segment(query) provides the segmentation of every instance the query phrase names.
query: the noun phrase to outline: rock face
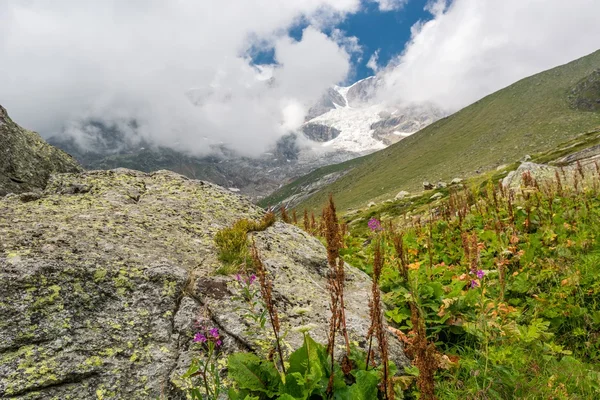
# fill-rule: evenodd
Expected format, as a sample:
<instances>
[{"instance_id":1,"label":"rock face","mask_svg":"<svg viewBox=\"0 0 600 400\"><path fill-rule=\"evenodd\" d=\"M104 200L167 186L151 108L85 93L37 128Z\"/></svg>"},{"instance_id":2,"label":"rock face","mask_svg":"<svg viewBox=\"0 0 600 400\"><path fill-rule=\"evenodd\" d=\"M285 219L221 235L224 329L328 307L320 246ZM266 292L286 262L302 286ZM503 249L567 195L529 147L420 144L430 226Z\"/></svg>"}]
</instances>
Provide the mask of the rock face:
<instances>
[{"instance_id":1,"label":"rock face","mask_svg":"<svg viewBox=\"0 0 600 400\"><path fill-rule=\"evenodd\" d=\"M308 123L303 125L301 129L305 136L311 140L318 142L326 142L338 137L341 131L333 127L316 123Z\"/></svg>"},{"instance_id":2,"label":"rock face","mask_svg":"<svg viewBox=\"0 0 600 400\"><path fill-rule=\"evenodd\" d=\"M569 94L568 99L572 107L578 110L596 112L600 111L600 69L597 69L588 76L579 82L576 86L572 88Z\"/></svg>"},{"instance_id":3,"label":"rock face","mask_svg":"<svg viewBox=\"0 0 600 400\"><path fill-rule=\"evenodd\" d=\"M319 100L316 104L311 107L307 113L306 121L316 117L336 108L336 105L342 107L347 105L346 100L338 91L333 88L329 88L323 96Z\"/></svg>"},{"instance_id":4,"label":"rock face","mask_svg":"<svg viewBox=\"0 0 600 400\"><path fill-rule=\"evenodd\" d=\"M272 337L240 313L239 289L234 278L214 274L220 266L214 242L215 233L240 218L259 219L264 212L246 199L217 186L165 171L149 174L123 169L52 176L43 194L30 197L8 196L0 201L0 380L0 398L29 399L112 399L185 398L180 377L196 354L190 349L194 321L205 312L224 335L223 352L246 351L265 352L270 346ZM279 311L283 331L290 331L285 341L295 349L302 339L292 328L309 323L317 324L311 334L323 343L327 335L328 297L326 290L327 254L319 241L291 225L277 223L265 231L252 234L275 284L273 295ZM369 322L368 309L369 277L348 266L346 298L348 324L351 338L363 345ZM390 336L392 358L399 364L407 363L399 343Z\"/></svg>"},{"instance_id":5,"label":"rock face","mask_svg":"<svg viewBox=\"0 0 600 400\"><path fill-rule=\"evenodd\" d=\"M19 193L30 192L43 189L48 179L52 173L65 172L76 172L81 170L77 162L69 155L47 144L37 133L25 130L12 121L4 108L0 105L0 197L10 193Z\"/></svg>"}]
</instances>

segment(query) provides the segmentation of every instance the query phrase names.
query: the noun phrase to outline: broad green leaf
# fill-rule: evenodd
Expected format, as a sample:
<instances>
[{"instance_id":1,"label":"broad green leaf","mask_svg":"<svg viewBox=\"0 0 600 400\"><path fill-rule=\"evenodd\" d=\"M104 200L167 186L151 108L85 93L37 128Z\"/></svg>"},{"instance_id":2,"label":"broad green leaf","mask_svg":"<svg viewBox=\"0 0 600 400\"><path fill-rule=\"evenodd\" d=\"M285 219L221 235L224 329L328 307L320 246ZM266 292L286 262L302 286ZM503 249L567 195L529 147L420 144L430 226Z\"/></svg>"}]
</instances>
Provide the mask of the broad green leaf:
<instances>
[{"instance_id":1,"label":"broad green leaf","mask_svg":"<svg viewBox=\"0 0 600 400\"><path fill-rule=\"evenodd\" d=\"M356 381L353 385L349 387L348 393L349 393L351 399L356 400L368 400L377 399L378 390L377 386L380 380L378 372L372 370L368 371L360 370L355 375Z\"/></svg>"},{"instance_id":2,"label":"broad green leaf","mask_svg":"<svg viewBox=\"0 0 600 400\"><path fill-rule=\"evenodd\" d=\"M262 392L271 397L277 393L279 385L281 381L281 377L274 365L270 361L262 360L257 356L249 353L236 353L229 356L228 361L229 377L234 380L241 389L246 389L257 392Z\"/></svg>"}]
</instances>

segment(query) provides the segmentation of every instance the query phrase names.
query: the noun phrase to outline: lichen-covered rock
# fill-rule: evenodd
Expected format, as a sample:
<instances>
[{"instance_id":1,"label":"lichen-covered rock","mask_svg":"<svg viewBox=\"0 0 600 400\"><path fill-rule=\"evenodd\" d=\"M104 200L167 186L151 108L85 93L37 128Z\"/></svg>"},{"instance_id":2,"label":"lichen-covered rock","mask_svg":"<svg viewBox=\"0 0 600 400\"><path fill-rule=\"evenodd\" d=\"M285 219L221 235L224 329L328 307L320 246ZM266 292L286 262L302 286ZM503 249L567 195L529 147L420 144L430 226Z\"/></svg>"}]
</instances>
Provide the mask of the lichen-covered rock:
<instances>
[{"instance_id":1,"label":"lichen-covered rock","mask_svg":"<svg viewBox=\"0 0 600 400\"><path fill-rule=\"evenodd\" d=\"M44 192L35 196L8 196L0 202L0 398L31 399L112 399L183 398L181 375L195 354L190 348L195 320L205 311L224 336L223 352L243 351L266 352L272 344L271 334L244 317L236 278L214 274L220 265L214 243L214 233L241 218L260 219L264 213L246 199L217 186L164 171L149 174L128 170L115 170L54 175ZM302 339L293 327L314 323L313 336L322 342L326 340L329 298L326 289L326 253L320 242L292 225L277 223L265 231L252 234L274 282L273 295L280 314L287 349L296 348ZM368 295L371 282L365 274L348 266L346 299L348 324L351 340L363 345L368 326ZM406 363L400 344L391 338L392 354L397 363Z\"/></svg>"},{"instance_id":2,"label":"lichen-covered rock","mask_svg":"<svg viewBox=\"0 0 600 400\"><path fill-rule=\"evenodd\" d=\"M81 168L75 160L67 154L46 143L37 133L23 129L12 121L4 108L0 105L0 197L10 193L32 192L38 190L42 190L51 174L63 172L74 172L81 171Z\"/></svg>"},{"instance_id":3,"label":"lichen-covered rock","mask_svg":"<svg viewBox=\"0 0 600 400\"><path fill-rule=\"evenodd\" d=\"M530 176L539 183L547 182L554 179L557 168L544 164L538 164L531 162L523 162L515 171L511 171L502 181L502 184L506 187L515 190L520 189L523 184L523 174L528 173L532 175Z\"/></svg>"}]
</instances>

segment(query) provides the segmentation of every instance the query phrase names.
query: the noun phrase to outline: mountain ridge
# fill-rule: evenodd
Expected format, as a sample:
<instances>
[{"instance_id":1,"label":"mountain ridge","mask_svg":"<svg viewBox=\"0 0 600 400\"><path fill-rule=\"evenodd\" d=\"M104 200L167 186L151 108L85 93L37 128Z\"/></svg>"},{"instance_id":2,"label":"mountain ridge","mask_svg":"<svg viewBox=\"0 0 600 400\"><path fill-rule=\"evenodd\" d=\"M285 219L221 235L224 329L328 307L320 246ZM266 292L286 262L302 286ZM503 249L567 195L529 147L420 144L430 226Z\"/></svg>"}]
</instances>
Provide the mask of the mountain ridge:
<instances>
[{"instance_id":1,"label":"mountain ridge","mask_svg":"<svg viewBox=\"0 0 600 400\"><path fill-rule=\"evenodd\" d=\"M550 149L555 145L600 126L600 113L579 110L570 105L569 95L581 81L597 75L596 71L600 68L600 50L587 56L518 81L511 85L487 96L449 116L441 119L413 135L385 149L362 158L359 162L345 163L337 167L338 171L352 169L341 178L319 189L296 207L316 209L325 202L330 193L335 193L337 204L345 209L364 206L368 201L380 201L393 198L399 190L417 191L424 181L448 181L456 177L468 177L518 160L527 154ZM290 192L296 183L292 183L262 201L260 205L267 206L276 200L285 202L285 194ZM323 175L316 171L312 173L315 179Z\"/></svg>"}]
</instances>

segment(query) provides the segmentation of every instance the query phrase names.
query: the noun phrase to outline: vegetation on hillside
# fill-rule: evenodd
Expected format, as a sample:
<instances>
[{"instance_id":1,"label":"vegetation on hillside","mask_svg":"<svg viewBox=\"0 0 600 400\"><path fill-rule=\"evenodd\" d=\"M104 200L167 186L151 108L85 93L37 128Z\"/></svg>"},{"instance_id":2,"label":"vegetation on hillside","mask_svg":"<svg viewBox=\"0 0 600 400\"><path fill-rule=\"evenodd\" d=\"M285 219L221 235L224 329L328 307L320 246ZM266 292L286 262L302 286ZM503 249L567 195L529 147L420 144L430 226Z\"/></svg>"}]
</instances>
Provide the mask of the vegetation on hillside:
<instances>
[{"instance_id":1,"label":"vegetation on hillside","mask_svg":"<svg viewBox=\"0 0 600 400\"><path fill-rule=\"evenodd\" d=\"M556 174L554 181L540 183L529 173L523 174L521 187L516 192L492 181L484 185L456 185L446 190L446 197L441 201L420 201L391 214L391 205L348 217L338 223L337 236L342 244L339 257L371 274L381 290L381 300L386 306L387 328L402 340L413 365L386 382L383 364L371 372L371 378L381 382L368 398L386 398L385 387L395 398L416 399L590 399L600 397L600 287L597 278L600 274L600 164L591 164ZM324 391L326 378L338 367L331 368L324 347L307 339L304 347L291 355L279 368L289 371L303 366L292 382L302 382L303 392L284 392L288 376L277 372L273 362L252 357L253 369L264 372L263 367L272 372L269 376L277 383L268 390L246 388L249 397L230 398L326 398L332 394ZM367 359L350 350L347 381L368 386L358 372L369 369ZM303 226L332 247L331 217L324 213L324 218L314 224L306 217ZM230 378L234 386L243 389L248 375L240 376L230 360ZM320 385L306 371L314 366L319 372ZM371 299L378 299L378 292L374 291ZM346 398L343 391L336 398ZM250 356L234 355L233 359Z\"/></svg>"},{"instance_id":2,"label":"vegetation on hillside","mask_svg":"<svg viewBox=\"0 0 600 400\"><path fill-rule=\"evenodd\" d=\"M470 177L499 166L517 161L527 154L546 151L579 134L600 128L600 113L573 107L572 104L589 104L596 91L598 70L600 66L600 50L591 55L522 80L482 99L458 112L383 150L363 158L355 164L350 172L334 183L323 188L296 208L319 209L326 201L329 193L335 193L338 206L342 209L362 207L369 201L393 198L399 190L417 191L423 181L435 182L439 180L448 181L456 177ZM271 200L278 201L298 183L294 182L271 196ZM318 171L312 175L320 176ZM348 164L339 167L348 168Z\"/></svg>"}]
</instances>

